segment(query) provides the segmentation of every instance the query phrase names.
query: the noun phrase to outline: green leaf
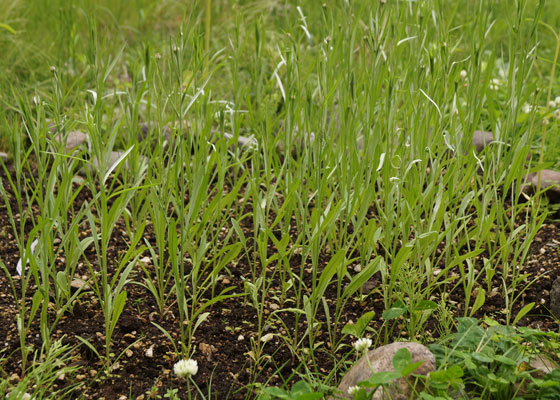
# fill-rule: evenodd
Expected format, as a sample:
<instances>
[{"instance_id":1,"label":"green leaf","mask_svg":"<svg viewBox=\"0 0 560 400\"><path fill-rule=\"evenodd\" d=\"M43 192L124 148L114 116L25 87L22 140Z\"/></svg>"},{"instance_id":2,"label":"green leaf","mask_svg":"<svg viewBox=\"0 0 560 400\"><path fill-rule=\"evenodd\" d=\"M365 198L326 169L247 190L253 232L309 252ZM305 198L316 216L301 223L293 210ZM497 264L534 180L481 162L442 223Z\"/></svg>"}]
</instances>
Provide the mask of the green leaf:
<instances>
[{"instance_id":1,"label":"green leaf","mask_svg":"<svg viewBox=\"0 0 560 400\"><path fill-rule=\"evenodd\" d=\"M518 313L513 322L513 325L517 324L518 321L524 316L534 307L535 303L536 302L531 302L523 307Z\"/></svg>"},{"instance_id":2,"label":"green leaf","mask_svg":"<svg viewBox=\"0 0 560 400\"><path fill-rule=\"evenodd\" d=\"M112 311L112 315L109 329L107 333L108 337L112 336L112 334L119 318L124 308L126 301L127 295L127 291L123 291L117 295L114 302Z\"/></svg>"},{"instance_id":3,"label":"green leaf","mask_svg":"<svg viewBox=\"0 0 560 400\"><path fill-rule=\"evenodd\" d=\"M353 277L351 281L343 293L342 297L350 297L360 289L375 273L379 271L382 266L384 266L384 261L382 257L378 256L370 263L359 273Z\"/></svg>"},{"instance_id":4,"label":"green leaf","mask_svg":"<svg viewBox=\"0 0 560 400\"><path fill-rule=\"evenodd\" d=\"M494 360L493 359L486 356L481 353L477 352L474 352L470 354L474 360L484 363L490 363Z\"/></svg>"},{"instance_id":5,"label":"green leaf","mask_svg":"<svg viewBox=\"0 0 560 400\"><path fill-rule=\"evenodd\" d=\"M70 290L67 279L66 280L66 275L64 271L58 271L56 275L56 280L58 288L67 296L69 294Z\"/></svg>"},{"instance_id":6,"label":"green leaf","mask_svg":"<svg viewBox=\"0 0 560 400\"><path fill-rule=\"evenodd\" d=\"M81 337L82 336L76 336L76 338L82 342L84 344L100 359L102 359L101 355L100 354L94 346L86 339Z\"/></svg>"},{"instance_id":7,"label":"green leaf","mask_svg":"<svg viewBox=\"0 0 560 400\"><path fill-rule=\"evenodd\" d=\"M407 376L412 373L421 366L424 362L423 360L417 362L408 364L402 371L400 371L403 377Z\"/></svg>"},{"instance_id":8,"label":"green leaf","mask_svg":"<svg viewBox=\"0 0 560 400\"><path fill-rule=\"evenodd\" d=\"M28 319L28 323L31 323L35 317L35 315L43 299L43 295L41 291L37 290L33 295L32 300L32 304L29 317Z\"/></svg>"},{"instance_id":9,"label":"green leaf","mask_svg":"<svg viewBox=\"0 0 560 400\"><path fill-rule=\"evenodd\" d=\"M358 333L357 324L352 324L348 323L343 327L342 332L343 334L350 335L356 337L360 337Z\"/></svg>"},{"instance_id":10,"label":"green leaf","mask_svg":"<svg viewBox=\"0 0 560 400\"><path fill-rule=\"evenodd\" d=\"M16 31L9 25L4 23L0 23L0 28L6 30L11 33L14 34L16 34Z\"/></svg>"},{"instance_id":11,"label":"green leaf","mask_svg":"<svg viewBox=\"0 0 560 400\"><path fill-rule=\"evenodd\" d=\"M362 337L367 327L375 315L375 312L371 311L362 315L355 324L347 324L342 330L342 334L349 334L358 338Z\"/></svg>"},{"instance_id":12,"label":"green leaf","mask_svg":"<svg viewBox=\"0 0 560 400\"><path fill-rule=\"evenodd\" d=\"M302 380L299 380L292 386L291 391L292 394L297 394L308 393L312 391L312 389L308 383Z\"/></svg>"},{"instance_id":13,"label":"green leaf","mask_svg":"<svg viewBox=\"0 0 560 400\"><path fill-rule=\"evenodd\" d=\"M412 359L410 351L406 348L402 348L398 350L397 350L394 355L392 361L393 366L396 371L400 372L407 366L411 363Z\"/></svg>"},{"instance_id":14,"label":"green leaf","mask_svg":"<svg viewBox=\"0 0 560 400\"><path fill-rule=\"evenodd\" d=\"M404 308L393 307L388 310L384 311L382 315L383 319L388 320L396 319L400 316L405 314L407 310Z\"/></svg>"},{"instance_id":15,"label":"green leaf","mask_svg":"<svg viewBox=\"0 0 560 400\"><path fill-rule=\"evenodd\" d=\"M497 355L493 358L497 361L503 364L514 367L517 366L517 362L514 360L508 357L501 355Z\"/></svg>"},{"instance_id":16,"label":"green leaf","mask_svg":"<svg viewBox=\"0 0 560 400\"><path fill-rule=\"evenodd\" d=\"M449 383L458 379L462 377L464 373L462 369L459 365L452 365L447 369L430 372L429 379L435 382L442 382Z\"/></svg>"},{"instance_id":17,"label":"green leaf","mask_svg":"<svg viewBox=\"0 0 560 400\"><path fill-rule=\"evenodd\" d=\"M464 374L464 372L462 368L458 365L452 365L446 371L450 379L457 378L461 378Z\"/></svg>"},{"instance_id":18,"label":"green leaf","mask_svg":"<svg viewBox=\"0 0 560 400\"><path fill-rule=\"evenodd\" d=\"M344 249L339 251L333 256L329 262L322 271L320 275L319 281L315 289L311 295L314 304L322 297L326 289L340 265L346 262L345 260L346 252Z\"/></svg>"},{"instance_id":19,"label":"green leaf","mask_svg":"<svg viewBox=\"0 0 560 400\"><path fill-rule=\"evenodd\" d=\"M470 316L471 316L479 309L484 305L485 301L485 290L481 287L479 287L475 301L470 312Z\"/></svg>"},{"instance_id":20,"label":"green leaf","mask_svg":"<svg viewBox=\"0 0 560 400\"><path fill-rule=\"evenodd\" d=\"M269 387L265 389L264 388L264 392L269 395L277 398L284 399L289 399L290 395L284 390L276 387Z\"/></svg>"},{"instance_id":21,"label":"green leaf","mask_svg":"<svg viewBox=\"0 0 560 400\"><path fill-rule=\"evenodd\" d=\"M470 370L476 370L477 368L476 364L474 363L470 357L464 360L465 366Z\"/></svg>"},{"instance_id":22,"label":"green leaf","mask_svg":"<svg viewBox=\"0 0 560 400\"><path fill-rule=\"evenodd\" d=\"M414 305L413 310L414 311L424 311L437 309L437 305L438 304L433 301L427 300L422 300L420 301Z\"/></svg>"},{"instance_id":23,"label":"green leaf","mask_svg":"<svg viewBox=\"0 0 560 400\"><path fill-rule=\"evenodd\" d=\"M392 371L384 371L378 372L373 374L370 378L364 381L358 383L358 386L365 387L378 387L376 386L387 384L401 377L400 373Z\"/></svg>"},{"instance_id":24,"label":"green leaf","mask_svg":"<svg viewBox=\"0 0 560 400\"><path fill-rule=\"evenodd\" d=\"M304 394L300 395L295 399L300 400L316 400L324 398L322 393L306 393Z\"/></svg>"},{"instance_id":25,"label":"green leaf","mask_svg":"<svg viewBox=\"0 0 560 400\"><path fill-rule=\"evenodd\" d=\"M351 400L367 400L368 398L369 397L367 391L362 388L360 388L354 395L353 399Z\"/></svg>"},{"instance_id":26,"label":"green leaf","mask_svg":"<svg viewBox=\"0 0 560 400\"><path fill-rule=\"evenodd\" d=\"M205 312L205 313L200 314L197 319L193 328L193 335L201 323L205 321L210 314L209 312Z\"/></svg>"}]
</instances>

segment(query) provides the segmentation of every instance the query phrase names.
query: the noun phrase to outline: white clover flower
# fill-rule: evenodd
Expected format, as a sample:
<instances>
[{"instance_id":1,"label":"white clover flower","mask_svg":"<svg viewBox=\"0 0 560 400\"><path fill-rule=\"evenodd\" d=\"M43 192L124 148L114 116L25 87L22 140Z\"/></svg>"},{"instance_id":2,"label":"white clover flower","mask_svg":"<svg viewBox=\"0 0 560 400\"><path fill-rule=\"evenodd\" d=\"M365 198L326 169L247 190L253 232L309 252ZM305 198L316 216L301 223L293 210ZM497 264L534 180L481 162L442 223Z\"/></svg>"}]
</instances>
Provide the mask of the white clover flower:
<instances>
[{"instance_id":1,"label":"white clover flower","mask_svg":"<svg viewBox=\"0 0 560 400\"><path fill-rule=\"evenodd\" d=\"M356 386L352 386L347 389L347 393L352 396L358 393L360 389L360 387Z\"/></svg>"},{"instance_id":2,"label":"white clover flower","mask_svg":"<svg viewBox=\"0 0 560 400\"><path fill-rule=\"evenodd\" d=\"M185 360L181 360L174 364L174 372L178 377L182 378L190 376L195 376L198 371L198 366L196 360L190 359Z\"/></svg>"},{"instance_id":3,"label":"white clover flower","mask_svg":"<svg viewBox=\"0 0 560 400\"><path fill-rule=\"evenodd\" d=\"M530 104L526 103L524 103L522 107L522 111L526 114L531 112L532 108L532 106Z\"/></svg>"},{"instance_id":4,"label":"white clover flower","mask_svg":"<svg viewBox=\"0 0 560 400\"><path fill-rule=\"evenodd\" d=\"M464 80L467 78L467 71L465 70L461 70L460 73L460 77L463 81Z\"/></svg>"},{"instance_id":5,"label":"white clover flower","mask_svg":"<svg viewBox=\"0 0 560 400\"><path fill-rule=\"evenodd\" d=\"M501 81L499 79L493 78L495 79L491 79L489 83L489 88L492 90L497 90L500 85L501 85Z\"/></svg>"},{"instance_id":6,"label":"white clover flower","mask_svg":"<svg viewBox=\"0 0 560 400\"><path fill-rule=\"evenodd\" d=\"M542 121L542 125L547 126L549 124L549 120L547 119L543 119Z\"/></svg>"},{"instance_id":7,"label":"white clover flower","mask_svg":"<svg viewBox=\"0 0 560 400\"><path fill-rule=\"evenodd\" d=\"M356 351L361 352L365 351L369 348L370 348L372 344L372 340L368 338L361 338L354 342L354 349L355 347Z\"/></svg>"},{"instance_id":8,"label":"white clover flower","mask_svg":"<svg viewBox=\"0 0 560 400\"><path fill-rule=\"evenodd\" d=\"M559 118L560 120L560 109L556 109L553 114L553 117L558 120Z\"/></svg>"},{"instance_id":9,"label":"white clover flower","mask_svg":"<svg viewBox=\"0 0 560 400\"><path fill-rule=\"evenodd\" d=\"M550 108L554 108L556 107L556 103L555 102L551 100L548 104L549 109Z\"/></svg>"},{"instance_id":10,"label":"white clover flower","mask_svg":"<svg viewBox=\"0 0 560 400\"><path fill-rule=\"evenodd\" d=\"M555 98L554 101L556 105L556 107L560 107L560 96L559 96Z\"/></svg>"}]
</instances>

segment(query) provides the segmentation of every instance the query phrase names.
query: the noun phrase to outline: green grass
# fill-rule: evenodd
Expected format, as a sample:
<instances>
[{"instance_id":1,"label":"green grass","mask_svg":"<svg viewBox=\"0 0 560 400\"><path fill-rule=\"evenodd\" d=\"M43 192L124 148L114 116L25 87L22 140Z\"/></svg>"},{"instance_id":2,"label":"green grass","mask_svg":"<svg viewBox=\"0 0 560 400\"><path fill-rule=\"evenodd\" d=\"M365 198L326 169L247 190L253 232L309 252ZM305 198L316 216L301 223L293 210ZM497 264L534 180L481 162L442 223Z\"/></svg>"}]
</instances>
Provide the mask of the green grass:
<instances>
[{"instance_id":1,"label":"green grass","mask_svg":"<svg viewBox=\"0 0 560 400\"><path fill-rule=\"evenodd\" d=\"M436 317L443 338L454 332L445 299L432 296L439 290L464 292L468 306L452 317L469 317L485 302L497 264L502 267L503 285L497 289L506 301L505 324L515 324L521 316L513 312L528 282L518 267L526 263L531 239L542 225L546 209L534 201L520 203L516 196L528 167L558 166L558 121L545 110L557 39L542 23L558 27L560 7L553 2L523 1L329 1L324 4L308 1L212 1L211 37L205 25L205 2L151 1L0 1L1 103L0 148L11 153L16 173L11 187L18 195L12 228L24 260L31 261L19 291L13 290L18 301L32 295L31 308L19 305L21 356L27 357L26 335L32 322L39 322L46 357L61 350L51 338L59 318L49 318L49 292L58 316L71 307L76 296L68 289L81 254L91 245L101 265L88 265L99 280L90 281L105 319L105 346L101 351L86 341L109 371L119 357L112 352L111 336L127 298L127 286L135 283L147 286L161 313L177 302L179 339L172 341L178 357L193 356L192 338L212 307L233 295L254 306L260 338L268 321L277 317L264 314L274 276L284 282L275 300L305 324L308 349L304 349L298 331L283 337L297 359L311 364L308 379L334 384L335 374L319 375L314 352L339 350L343 344L338 332L343 307L372 275L380 272L386 312L405 316L408 337L428 341L424 334L428 318ZM70 156L47 135L49 120L62 132L81 130L90 136L89 149ZM217 289L218 276L243 257L251 268L242 293ZM117 220L125 221L130 241L113 272L107 266L111 234ZM473 130L492 130L503 144L477 157L469 148ZM144 251L152 255L157 271L131 282L130 273ZM338 301L327 322L316 319L324 305L323 294L330 284L338 289ZM253 373L265 362L264 343L257 339L252 343ZM93 198L69 218L70 200L88 189ZM67 264L55 271L54 238L61 238ZM129 151L115 170L107 162L111 150ZM138 143L139 122L152 121L148 140ZM247 150L233 145L239 136L255 137L256 145ZM157 244L143 242L146 220L152 224ZM382 343L389 339L391 324L370 334ZM72 178L84 168L87 177L79 187L72 186ZM91 229L91 236L81 240L77 232L83 223ZM317 339L319 329L328 329L329 347ZM549 119L545 146L541 147L543 117ZM301 268L294 272L289 261L301 254ZM302 277L308 264L313 277L308 288ZM30 244L38 238L38 256L30 257ZM231 134L235 138L214 140L216 131ZM164 147L165 125L171 134L171 146ZM551 96L560 95L560 86L553 80ZM88 168L93 160L102 160L98 169ZM527 153L533 153L532 165L525 166ZM33 296L27 288L33 284L40 288ZM325 267L320 261L325 253L331 258ZM525 103L538 107L525 114ZM543 151L543 166L535 162ZM32 204L41 216L31 214Z\"/></svg>"}]
</instances>

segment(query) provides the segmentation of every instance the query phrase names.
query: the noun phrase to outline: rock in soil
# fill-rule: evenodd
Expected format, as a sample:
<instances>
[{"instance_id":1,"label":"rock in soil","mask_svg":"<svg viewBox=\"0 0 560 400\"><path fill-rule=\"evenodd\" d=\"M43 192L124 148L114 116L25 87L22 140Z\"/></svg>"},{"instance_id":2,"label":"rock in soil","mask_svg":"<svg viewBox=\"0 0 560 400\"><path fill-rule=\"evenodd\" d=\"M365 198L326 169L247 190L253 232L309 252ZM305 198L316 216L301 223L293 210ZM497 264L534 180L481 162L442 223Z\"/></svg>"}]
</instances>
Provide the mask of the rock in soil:
<instances>
[{"instance_id":1,"label":"rock in soil","mask_svg":"<svg viewBox=\"0 0 560 400\"><path fill-rule=\"evenodd\" d=\"M530 367L536 371L536 373L532 374L534 377L541 378L551 372L559 366L550 360L550 359L543 355L536 355L530 362Z\"/></svg>"},{"instance_id":2,"label":"rock in soil","mask_svg":"<svg viewBox=\"0 0 560 400\"><path fill-rule=\"evenodd\" d=\"M62 133L55 136L55 141L59 143L64 141L66 152L70 152L75 148L79 146L87 140L87 134L79 131L72 131L67 134L66 138Z\"/></svg>"},{"instance_id":3,"label":"rock in soil","mask_svg":"<svg viewBox=\"0 0 560 400\"><path fill-rule=\"evenodd\" d=\"M493 133L488 131L474 131L473 136L472 142L476 149L477 154L478 153L482 152L482 151L486 146L494 141L493 137Z\"/></svg>"},{"instance_id":4,"label":"rock in soil","mask_svg":"<svg viewBox=\"0 0 560 400\"><path fill-rule=\"evenodd\" d=\"M410 342L395 342L370 351L368 354L369 364L367 359L363 357L349 370L343 378L338 388L342 393L335 396L334 399L349 399L353 397L348 394L348 389L371 377L372 373L387 371L395 371L392 363L393 357L399 349L405 348L410 351L412 358L412 363L423 361L423 364L414 371L414 374L426 375L430 372L436 370L435 358L428 348L418 343ZM412 391L409 383L405 377L397 380L386 390L378 389L371 399L378 400L389 398L395 400L408 400L411 396Z\"/></svg>"},{"instance_id":5,"label":"rock in soil","mask_svg":"<svg viewBox=\"0 0 560 400\"><path fill-rule=\"evenodd\" d=\"M559 277L552 283L552 287L550 291L550 310L552 314L556 318L560 319L560 277Z\"/></svg>"},{"instance_id":6,"label":"rock in soil","mask_svg":"<svg viewBox=\"0 0 560 400\"><path fill-rule=\"evenodd\" d=\"M560 202L560 172L546 169L541 171L541 189L547 189L546 194L549 197L550 201L556 203ZM538 184L538 173L535 173L531 179L532 185L536 188Z\"/></svg>"}]
</instances>

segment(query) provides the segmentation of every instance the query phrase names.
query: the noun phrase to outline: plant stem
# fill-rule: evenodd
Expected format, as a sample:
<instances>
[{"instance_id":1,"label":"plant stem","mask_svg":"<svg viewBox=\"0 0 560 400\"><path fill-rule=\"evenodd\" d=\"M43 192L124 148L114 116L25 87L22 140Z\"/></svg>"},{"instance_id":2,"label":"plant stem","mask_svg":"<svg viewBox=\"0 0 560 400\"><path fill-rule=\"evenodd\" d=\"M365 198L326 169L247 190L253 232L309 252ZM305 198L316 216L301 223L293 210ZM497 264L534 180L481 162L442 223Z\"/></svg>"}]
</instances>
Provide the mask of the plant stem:
<instances>
[{"instance_id":1,"label":"plant stem","mask_svg":"<svg viewBox=\"0 0 560 400\"><path fill-rule=\"evenodd\" d=\"M204 70L204 74L205 80L208 76L209 56L210 35L211 23L211 0L206 0L205 23L205 51Z\"/></svg>"}]
</instances>

